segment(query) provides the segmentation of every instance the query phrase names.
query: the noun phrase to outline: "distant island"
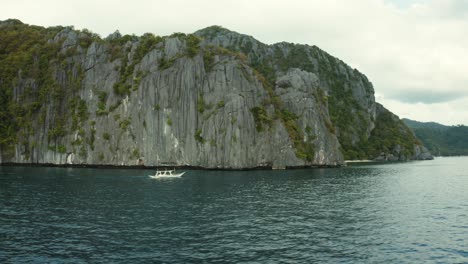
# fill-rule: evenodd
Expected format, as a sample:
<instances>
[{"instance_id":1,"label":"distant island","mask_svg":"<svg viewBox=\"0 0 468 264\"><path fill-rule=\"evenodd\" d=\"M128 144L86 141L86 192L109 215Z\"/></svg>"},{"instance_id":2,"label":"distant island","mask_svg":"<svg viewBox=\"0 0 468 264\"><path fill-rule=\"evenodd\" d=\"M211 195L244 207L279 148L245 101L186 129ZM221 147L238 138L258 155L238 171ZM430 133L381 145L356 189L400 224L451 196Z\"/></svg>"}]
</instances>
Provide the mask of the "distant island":
<instances>
[{"instance_id":1,"label":"distant island","mask_svg":"<svg viewBox=\"0 0 468 264\"><path fill-rule=\"evenodd\" d=\"M277 168L344 165L345 160L368 159L395 161L433 158L429 152L400 119L374 100L374 86L365 75L317 47L283 42L267 45L250 36L237 33L219 26L211 26L191 34L177 33L163 37L148 33L141 36L121 35L118 31L104 38L89 31L60 26L46 28L27 24L15 19L0 22L0 163L111 165L127 166L134 165L161 166L168 165L231 169L264 167Z\"/></svg>"},{"instance_id":2,"label":"distant island","mask_svg":"<svg viewBox=\"0 0 468 264\"><path fill-rule=\"evenodd\" d=\"M451 126L447 126L433 122L420 122L408 119L403 119L406 125L412 129L415 134L421 141L434 155L441 156L451 156L468 155L468 127L463 125Z\"/></svg>"}]
</instances>

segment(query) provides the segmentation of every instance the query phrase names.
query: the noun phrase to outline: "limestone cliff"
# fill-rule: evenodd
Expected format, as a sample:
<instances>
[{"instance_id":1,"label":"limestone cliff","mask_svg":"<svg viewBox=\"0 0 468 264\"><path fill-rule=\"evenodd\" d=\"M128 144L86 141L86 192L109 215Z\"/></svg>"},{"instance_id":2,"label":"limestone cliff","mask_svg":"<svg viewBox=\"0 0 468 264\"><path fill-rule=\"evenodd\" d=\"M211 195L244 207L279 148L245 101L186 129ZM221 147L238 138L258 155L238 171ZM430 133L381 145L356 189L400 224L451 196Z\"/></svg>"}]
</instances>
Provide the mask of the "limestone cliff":
<instances>
[{"instance_id":1,"label":"limestone cliff","mask_svg":"<svg viewBox=\"0 0 468 264\"><path fill-rule=\"evenodd\" d=\"M211 27L188 35L177 33L167 37L157 37L151 34L140 36L122 36L117 32L104 39L88 31L78 31L68 27L45 28L26 25L16 20L0 22L1 45L0 104L0 162L33 163L119 165L183 165L217 168L287 167L321 165L339 165L344 163L344 155L376 155L369 152L358 153L359 146L372 137L377 113L372 86L365 76L333 57L315 47L284 43L265 45L250 37L218 27ZM404 158L419 158L409 155Z\"/></svg>"}]
</instances>

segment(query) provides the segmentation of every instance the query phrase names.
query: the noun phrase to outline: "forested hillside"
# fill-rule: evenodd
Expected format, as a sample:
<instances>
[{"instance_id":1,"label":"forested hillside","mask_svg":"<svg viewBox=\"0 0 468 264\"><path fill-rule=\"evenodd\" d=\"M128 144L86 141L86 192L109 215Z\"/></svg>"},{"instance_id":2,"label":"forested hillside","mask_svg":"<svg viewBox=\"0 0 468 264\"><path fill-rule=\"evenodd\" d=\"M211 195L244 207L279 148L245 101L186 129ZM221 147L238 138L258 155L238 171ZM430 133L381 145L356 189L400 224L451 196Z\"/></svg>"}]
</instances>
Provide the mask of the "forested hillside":
<instances>
[{"instance_id":1,"label":"forested hillside","mask_svg":"<svg viewBox=\"0 0 468 264\"><path fill-rule=\"evenodd\" d=\"M468 155L468 127L463 125L451 126L446 126L432 122L427 123L404 119L404 121L413 131L421 141L434 155L443 156Z\"/></svg>"}]
</instances>

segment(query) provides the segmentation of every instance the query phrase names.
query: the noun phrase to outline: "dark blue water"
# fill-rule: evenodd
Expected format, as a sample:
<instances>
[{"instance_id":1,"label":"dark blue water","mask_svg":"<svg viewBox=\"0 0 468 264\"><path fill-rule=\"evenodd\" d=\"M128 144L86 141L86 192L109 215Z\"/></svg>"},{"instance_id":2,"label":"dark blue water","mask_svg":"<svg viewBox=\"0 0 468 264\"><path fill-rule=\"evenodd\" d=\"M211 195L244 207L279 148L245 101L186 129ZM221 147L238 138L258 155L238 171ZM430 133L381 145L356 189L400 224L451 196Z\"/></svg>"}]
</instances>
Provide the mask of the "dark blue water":
<instances>
[{"instance_id":1,"label":"dark blue water","mask_svg":"<svg viewBox=\"0 0 468 264\"><path fill-rule=\"evenodd\" d=\"M431 161L378 165L353 166L339 169L322 169L279 171L222 172L216 171L188 171L183 178L168 180L154 180L147 177L152 171L136 170L0 167L0 263L46 262L65 263L103 262L114 263L168 262L173 263L229 263L250 262L273 263L347 262L364 263L468 263L468 158L441 158Z\"/></svg>"}]
</instances>

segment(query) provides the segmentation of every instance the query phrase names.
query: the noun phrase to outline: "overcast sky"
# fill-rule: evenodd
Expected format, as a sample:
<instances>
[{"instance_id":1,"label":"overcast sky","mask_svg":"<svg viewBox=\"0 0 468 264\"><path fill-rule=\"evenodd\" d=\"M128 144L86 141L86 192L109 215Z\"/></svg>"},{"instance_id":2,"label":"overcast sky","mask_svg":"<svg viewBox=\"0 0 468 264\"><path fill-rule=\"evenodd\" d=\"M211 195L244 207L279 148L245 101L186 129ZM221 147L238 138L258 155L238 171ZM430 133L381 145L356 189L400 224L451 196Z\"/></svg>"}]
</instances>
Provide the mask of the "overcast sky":
<instances>
[{"instance_id":1,"label":"overcast sky","mask_svg":"<svg viewBox=\"0 0 468 264\"><path fill-rule=\"evenodd\" d=\"M1 0L0 19L17 18L26 23L44 26L71 25L78 29L86 28L104 37L118 29L122 33L140 35L148 31L158 35L168 35L174 32L190 33L211 25L219 25L238 32L250 35L261 41L269 44L282 41L315 45L335 56L367 75L374 85L377 100L399 116L422 121L434 121L449 125L463 124L468 125L468 0L289 0L285 1L267 0L152 0L135 0L131 1L107 0Z\"/></svg>"}]
</instances>

